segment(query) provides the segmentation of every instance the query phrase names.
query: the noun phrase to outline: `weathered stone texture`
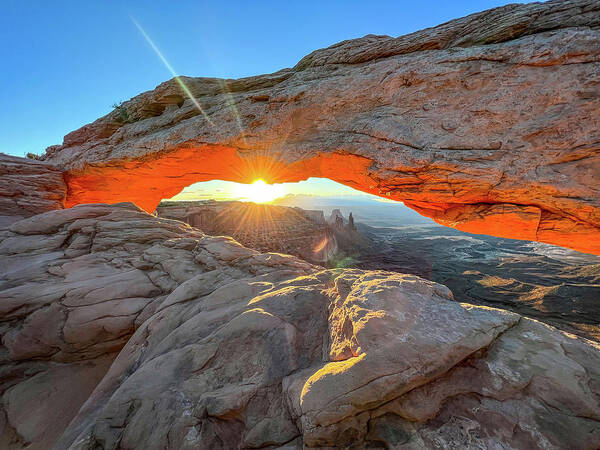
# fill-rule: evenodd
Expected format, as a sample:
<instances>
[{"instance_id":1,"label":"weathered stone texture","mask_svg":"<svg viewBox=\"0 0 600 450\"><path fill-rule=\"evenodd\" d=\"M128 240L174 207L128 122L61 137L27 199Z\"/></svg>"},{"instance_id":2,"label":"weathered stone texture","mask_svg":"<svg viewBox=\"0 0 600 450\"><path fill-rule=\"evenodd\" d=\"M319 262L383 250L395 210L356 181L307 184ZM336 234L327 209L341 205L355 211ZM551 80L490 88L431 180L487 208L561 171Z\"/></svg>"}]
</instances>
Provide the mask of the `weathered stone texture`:
<instances>
[{"instance_id":1,"label":"weathered stone texture","mask_svg":"<svg viewBox=\"0 0 600 450\"><path fill-rule=\"evenodd\" d=\"M19 219L52 210L63 208L67 190L61 171L50 164L45 162L17 157L0 153L0 226L5 226Z\"/></svg>"},{"instance_id":2,"label":"weathered stone texture","mask_svg":"<svg viewBox=\"0 0 600 450\"><path fill-rule=\"evenodd\" d=\"M130 205L82 205L18 221L0 235L0 319L2 339L0 442L3 448L164 448L234 448L340 446L427 448L593 448L600 438L600 348L595 344L510 312L458 303L446 287L411 275L349 269L324 270L293 257L250 250L228 238L207 236L181 222L154 217Z\"/></svg>"},{"instance_id":3,"label":"weathered stone texture","mask_svg":"<svg viewBox=\"0 0 600 450\"><path fill-rule=\"evenodd\" d=\"M181 77L203 109L199 110L173 79L122 104L127 117L116 111L66 136L63 144L48 149L45 159L65 169L69 191L66 204L132 201L148 211L193 182L216 179L248 182L260 177L270 181L297 181L311 176L329 178L357 189L398 200L441 223L472 232L552 243L587 252L600 254L600 148L600 3L595 0L558 0L528 5L510 5L473 15L402 37L366 36L311 53L293 68L266 75L235 80Z\"/></svg>"}]
</instances>

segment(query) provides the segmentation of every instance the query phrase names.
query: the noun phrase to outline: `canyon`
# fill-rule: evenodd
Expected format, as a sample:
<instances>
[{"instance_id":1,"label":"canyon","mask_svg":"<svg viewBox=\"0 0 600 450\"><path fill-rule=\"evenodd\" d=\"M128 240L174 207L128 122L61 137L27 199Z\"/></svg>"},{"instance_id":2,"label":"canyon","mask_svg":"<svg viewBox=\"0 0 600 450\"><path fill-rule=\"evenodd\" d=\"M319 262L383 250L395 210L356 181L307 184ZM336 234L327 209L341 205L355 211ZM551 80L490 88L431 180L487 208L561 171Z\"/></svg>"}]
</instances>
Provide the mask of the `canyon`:
<instances>
[{"instance_id":1,"label":"canyon","mask_svg":"<svg viewBox=\"0 0 600 450\"><path fill-rule=\"evenodd\" d=\"M178 202L161 202L155 212L158 216L182 221L208 234L230 236L245 246L259 251L290 254L312 263L329 267L362 249L372 246L373 242L366 239L357 232L355 227L348 224L337 209L326 219L323 211L264 204L234 201L196 201Z\"/></svg>"},{"instance_id":2,"label":"canyon","mask_svg":"<svg viewBox=\"0 0 600 450\"><path fill-rule=\"evenodd\" d=\"M294 255L312 263L326 263L337 251L337 244L333 229L326 221L322 211L309 211L301 209L241 202L162 202L155 211L158 216L182 221L211 235L224 235L232 237L245 246L264 252L274 252Z\"/></svg>"},{"instance_id":3,"label":"canyon","mask_svg":"<svg viewBox=\"0 0 600 450\"><path fill-rule=\"evenodd\" d=\"M291 254L325 268L347 267L368 270L382 270L414 275L448 286L459 301L510 310L580 336L600 342L600 257L549 245L470 234L431 224L403 224L402 219L386 216L390 208L381 208L380 202L357 199L332 199L327 211L230 201L162 202L155 212L161 217L180 220L209 234L231 236L245 246L259 251ZM357 224L350 230L348 216L351 210L359 211ZM313 202L319 206L319 198L306 198L301 203ZM346 216L336 206L340 202Z\"/></svg>"},{"instance_id":4,"label":"canyon","mask_svg":"<svg viewBox=\"0 0 600 450\"><path fill-rule=\"evenodd\" d=\"M509 277L534 261L546 264L547 247L530 249L535 240L600 256L600 3L594 0L552 1L495 8L398 38L370 35L314 51L288 70L237 80L179 77L126 101L106 116L65 136L64 141L29 159L0 154L0 447L10 449L375 448L596 449L600 440L600 349L595 318L598 300L579 283L598 284L594 255L573 256L586 268L561 278L569 289L549 301L521 303L547 275L525 271L523 282ZM272 242L259 226L236 230L253 209L249 205L181 204L160 203L194 182L217 179L248 182L261 178L268 182L299 181L309 177L324 177L407 206L445 226L472 233L522 240L503 244L482 238L474 245L447 244L439 258L449 265L435 273L456 291L432 280L420 262L436 232L417 242L405 233L357 224L355 232L372 245L371 254L362 249L364 267L322 266L332 249L327 242L311 263L305 252L337 226L316 212L300 212L290 221L290 208L256 205L263 215L272 210L275 224L297 227L303 243ZM485 245L494 246L506 259L486 260ZM228 236L213 236L222 227L258 251ZM283 240L287 235L275 226L268 230ZM409 265L395 259L402 254L413 270L394 271ZM549 261L556 272L568 267ZM485 299L487 291L503 301ZM466 266L479 262L479 272ZM469 281L459 284L453 273Z\"/></svg>"}]
</instances>

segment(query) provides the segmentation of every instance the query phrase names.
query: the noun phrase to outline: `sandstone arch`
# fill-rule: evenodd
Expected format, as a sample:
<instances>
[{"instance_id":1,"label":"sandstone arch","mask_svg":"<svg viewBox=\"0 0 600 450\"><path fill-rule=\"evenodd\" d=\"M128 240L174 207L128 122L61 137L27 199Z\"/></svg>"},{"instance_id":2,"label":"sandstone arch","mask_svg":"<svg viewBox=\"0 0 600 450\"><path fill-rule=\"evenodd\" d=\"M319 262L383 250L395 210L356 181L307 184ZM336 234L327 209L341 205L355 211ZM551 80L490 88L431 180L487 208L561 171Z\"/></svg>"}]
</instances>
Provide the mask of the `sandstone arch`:
<instances>
[{"instance_id":1,"label":"sandstone arch","mask_svg":"<svg viewBox=\"0 0 600 450\"><path fill-rule=\"evenodd\" d=\"M600 4L593 0L575 0L508 6L480 13L399 38L371 35L313 52L292 68L266 75L236 80L181 77L203 109L187 98L173 79L124 103L120 109L66 136L62 145L50 147L43 159L61 168L68 188L65 207L82 203L132 201L149 211L193 182L217 179L246 182L260 176L270 182L297 181L311 176L325 177L361 190L400 201L439 222L465 231L551 243L600 255Z\"/></svg>"}]
</instances>

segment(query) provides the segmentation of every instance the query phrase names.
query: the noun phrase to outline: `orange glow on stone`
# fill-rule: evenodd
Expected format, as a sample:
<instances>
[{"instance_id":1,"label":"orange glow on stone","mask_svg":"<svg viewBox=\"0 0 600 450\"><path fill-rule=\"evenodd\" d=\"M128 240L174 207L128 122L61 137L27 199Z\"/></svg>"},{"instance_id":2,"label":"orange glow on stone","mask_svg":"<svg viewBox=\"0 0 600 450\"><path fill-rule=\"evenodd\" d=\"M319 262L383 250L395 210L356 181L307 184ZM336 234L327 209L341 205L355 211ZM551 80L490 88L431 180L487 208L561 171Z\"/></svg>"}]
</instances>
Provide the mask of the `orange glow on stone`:
<instances>
[{"instance_id":1,"label":"orange glow on stone","mask_svg":"<svg viewBox=\"0 0 600 450\"><path fill-rule=\"evenodd\" d=\"M342 153L322 154L311 159L288 163L265 155L240 155L237 149L219 146L207 146L199 148L181 148L152 160L140 161L125 161L117 166L89 166L82 170L65 174L68 190L65 206L69 207L84 203L113 203L130 201L149 212L154 211L161 200L173 197L185 187L197 182L208 181L215 179L250 184L261 178L266 184L301 181L313 177L327 178L345 185L367 192L377 194L376 190L364 187L377 184L367 176L367 169L371 163L370 159Z\"/></svg>"},{"instance_id":2,"label":"orange glow on stone","mask_svg":"<svg viewBox=\"0 0 600 450\"><path fill-rule=\"evenodd\" d=\"M325 248L329 241L327 237L325 237L315 246L314 250L313 248L314 253L318 253L322 251Z\"/></svg>"},{"instance_id":3,"label":"orange glow on stone","mask_svg":"<svg viewBox=\"0 0 600 450\"><path fill-rule=\"evenodd\" d=\"M250 184L259 179L268 184L301 181L312 177L327 178L347 186L392 200L402 201L409 207L443 225L472 233L545 242L588 253L600 254L600 243L596 227L578 220L552 214L535 206L512 203L489 203L485 193L473 191L462 197L463 203L449 203L454 199L447 195L436 196L430 192L395 190L389 180L381 178L371 166L373 161L368 158L343 152L322 153L310 158L287 161L256 151L251 152L218 145L205 145L201 147L182 147L170 152L157 154L153 159L123 160L116 164L101 166L89 166L64 174L68 188L65 207L86 203L107 203L132 202L149 212L154 211L161 200L171 198L187 186L197 182L216 180L231 181ZM407 181L397 177L391 181L401 185Z\"/></svg>"}]
</instances>

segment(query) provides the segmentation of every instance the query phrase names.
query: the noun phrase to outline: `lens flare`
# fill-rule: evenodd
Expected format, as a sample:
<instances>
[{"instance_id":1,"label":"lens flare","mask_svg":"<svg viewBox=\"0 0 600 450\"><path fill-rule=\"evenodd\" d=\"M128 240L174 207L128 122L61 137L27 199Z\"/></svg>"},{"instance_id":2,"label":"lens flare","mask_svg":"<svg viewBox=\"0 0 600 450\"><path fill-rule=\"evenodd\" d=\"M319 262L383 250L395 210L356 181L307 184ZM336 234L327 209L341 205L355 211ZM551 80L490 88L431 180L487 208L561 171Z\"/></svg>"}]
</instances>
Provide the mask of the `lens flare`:
<instances>
[{"instance_id":1,"label":"lens flare","mask_svg":"<svg viewBox=\"0 0 600 450\"><path fill-rule=\"evenodd\" d=\"M229 107L235 119L240 132L240 136L245 145L246 143L245 134L241 119L234 99L225 81L223 80L219 80L219 84L223 93L226 98L226 103Z\"/></svg>"},{"instance_id":2,"label":"lens flare","mask_svg":"<svg viewBox=\"0 0 600 450\"><path fill-rule=\"evenodd\" d=\"M329 240L327 236L325 236L315 247L313 250L314 253L318 253L322 251L327 245L329 242Z\"/></svg>"},{"instance_id":3,"label":"lens flare","mask_svg":"<svg viewBox=\"0 0 600 450\"><path fill-rule=\"evenodd\" d=\"M157 47L149 36L137 21L132 17L130 18L145 39L158 56L165 66L170 72L184 92L191 100L197 109L201 112L205 119L209 124L214 126L213 122L210 119L199 103L195 98L189 89L181 79L167 60Z\"/></svg>"}]
</instances>

